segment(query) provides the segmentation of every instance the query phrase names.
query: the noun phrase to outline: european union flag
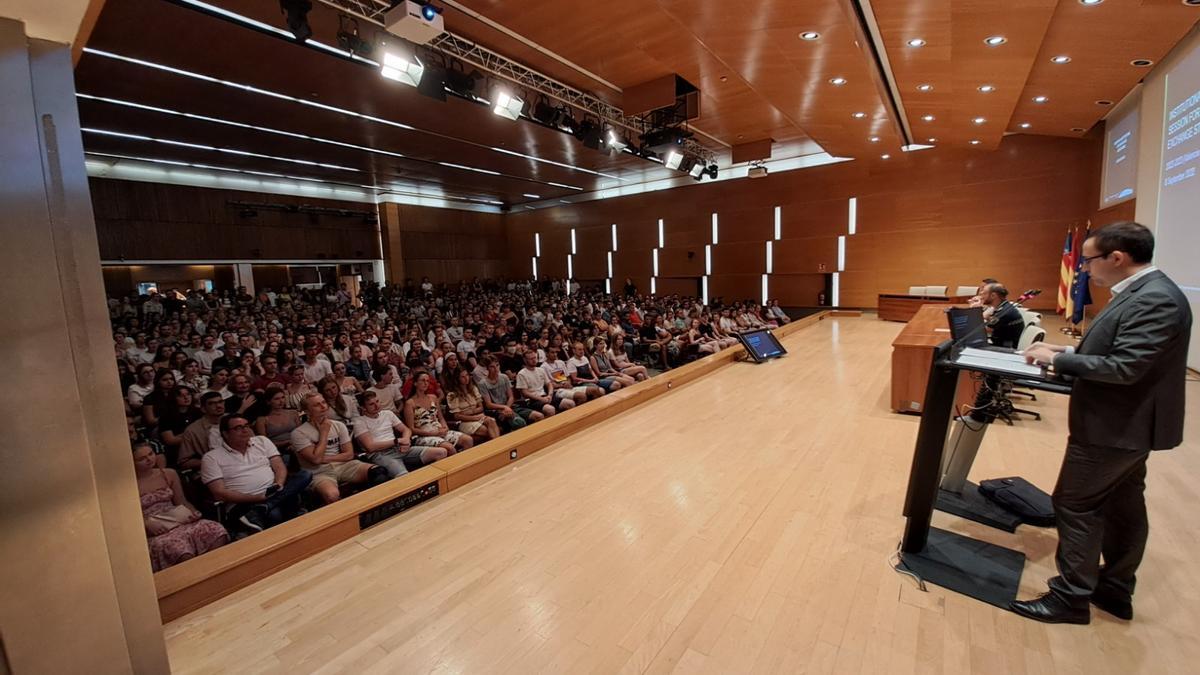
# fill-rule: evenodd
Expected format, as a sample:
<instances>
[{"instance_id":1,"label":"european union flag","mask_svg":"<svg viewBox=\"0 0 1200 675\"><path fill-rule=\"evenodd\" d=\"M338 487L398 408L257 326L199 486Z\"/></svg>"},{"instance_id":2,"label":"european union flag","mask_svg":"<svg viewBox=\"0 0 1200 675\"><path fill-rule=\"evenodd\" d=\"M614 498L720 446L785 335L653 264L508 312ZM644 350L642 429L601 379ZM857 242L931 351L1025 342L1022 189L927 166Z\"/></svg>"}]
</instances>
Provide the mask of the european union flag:
<instances>
[{"instance_id":1,"label":"european union flag","mask_svg":"<svg viewBox=\"0 0 1200 675\"><path fill-rule=\"evenodd\" d=\"M1089 280L1090 274L1082 269L1083 262L1081 254L1075 264L1075 271L1072 288L1070 290L1073 312L1070 320L1074 324L1079 324L1083 321L1085 306L1093 303L1090 293ZM1089 233L1085 232L1083 240L1087 239Z\"/></svg>"}]
</instances>

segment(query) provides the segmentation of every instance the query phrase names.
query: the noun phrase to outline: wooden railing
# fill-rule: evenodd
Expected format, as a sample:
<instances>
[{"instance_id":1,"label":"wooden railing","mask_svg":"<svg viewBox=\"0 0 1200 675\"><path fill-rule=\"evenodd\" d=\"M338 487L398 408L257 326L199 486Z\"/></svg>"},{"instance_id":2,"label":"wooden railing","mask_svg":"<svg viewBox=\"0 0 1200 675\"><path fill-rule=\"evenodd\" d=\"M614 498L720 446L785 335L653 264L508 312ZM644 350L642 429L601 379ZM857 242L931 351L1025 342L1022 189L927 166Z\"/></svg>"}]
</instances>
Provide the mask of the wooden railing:
<instances>
[{"instance_id":1,"label":"wooden railing","mask_svg":"<svg viewBox=\"0 0 1200 675\"><path fill-rule=\"evenodd\" d=\"M726 366L745 353L741 346L727 349L510 433L304 515L154 574L162 620L168 622L360 533L360 516L415 491L430 491L430 486L436 485L438 495L450 492L565 438ZM825 319L825 311L796 320L774 331L782 337Z\"/></svg>"}]
</instances>

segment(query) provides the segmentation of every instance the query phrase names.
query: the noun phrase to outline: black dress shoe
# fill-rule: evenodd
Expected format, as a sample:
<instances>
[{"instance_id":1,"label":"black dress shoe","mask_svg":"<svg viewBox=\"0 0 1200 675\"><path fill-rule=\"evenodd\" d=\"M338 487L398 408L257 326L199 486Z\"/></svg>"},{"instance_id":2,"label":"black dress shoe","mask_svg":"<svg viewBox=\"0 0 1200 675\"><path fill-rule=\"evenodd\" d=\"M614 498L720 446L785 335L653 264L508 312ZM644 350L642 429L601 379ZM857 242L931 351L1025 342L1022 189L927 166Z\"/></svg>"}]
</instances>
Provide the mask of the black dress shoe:
<instances>
[{"instance_id":1,"label":"black dress shoe","mask_svg":"<svg viewBox=\"0 0 1200 675\"><path fill-rule=\"evenodd\" d=\"M1073 607L1053 592L1048 592L1035 599L1026 601L1012 601L1009 606L1012 611L1027 618L1047 623L1090 624L1090 609L1086 606L1081 608Z\"/></svg>"},{"instance_id":2,"label":"black dress shoe","mask_svg":"<svg viewBox=\"0 0 1200 675\"><path fill-rule=\"evenodd\" d=\"M1133 619L1133 610L1131 601L1121 599L1112 594L1098 589L1094 592L1090 598L1090 602L1102 610L1117 618L1128 621Z\"/></svg>"}]
</instances>

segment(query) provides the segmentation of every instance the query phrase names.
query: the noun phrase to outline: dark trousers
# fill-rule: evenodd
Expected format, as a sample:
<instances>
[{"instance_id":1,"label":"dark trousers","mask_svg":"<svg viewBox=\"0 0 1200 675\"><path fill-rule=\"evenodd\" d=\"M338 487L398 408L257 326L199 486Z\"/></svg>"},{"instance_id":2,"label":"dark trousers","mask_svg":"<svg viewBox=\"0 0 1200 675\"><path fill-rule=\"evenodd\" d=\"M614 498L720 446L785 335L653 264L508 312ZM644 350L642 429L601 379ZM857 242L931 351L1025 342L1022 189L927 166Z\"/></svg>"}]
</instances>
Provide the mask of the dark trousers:
<instances>
[{"instance_id":1,"label":"dark trousers","mask_svg":"<svg viewBox=\"0 0 1200 675\"><path fill-rule=\"evenodd\" d=\"M282 488L273 494L263 502L255 504L238 504L231 509L227 520L236 520L253 508L261 509L272 526L278 524L296 516L301 508L301 495L311 482L311 474L306 470L302 470L289 474Z\"/></svg>"},{"instance_id":2,"label":"dark trousers","mask_svg":"<svg viewBox=\"0 0 1200 675\"><path fill-rule=\"evenodd\" d=\"M1068 439L1067 450L1053 497L1059 541L1056 558L1059 575L1049 581L1050 589L1073 605L1086 606L1090 595L1100 588L1113 597L1129 601L1134 590L1137 569L1143 557L1149 530L1144 498L1146 465L1149 452L1083 444ZM1101 554L1104 559L1104 568L1100 567Z\"/></svg>"}]
</instances>

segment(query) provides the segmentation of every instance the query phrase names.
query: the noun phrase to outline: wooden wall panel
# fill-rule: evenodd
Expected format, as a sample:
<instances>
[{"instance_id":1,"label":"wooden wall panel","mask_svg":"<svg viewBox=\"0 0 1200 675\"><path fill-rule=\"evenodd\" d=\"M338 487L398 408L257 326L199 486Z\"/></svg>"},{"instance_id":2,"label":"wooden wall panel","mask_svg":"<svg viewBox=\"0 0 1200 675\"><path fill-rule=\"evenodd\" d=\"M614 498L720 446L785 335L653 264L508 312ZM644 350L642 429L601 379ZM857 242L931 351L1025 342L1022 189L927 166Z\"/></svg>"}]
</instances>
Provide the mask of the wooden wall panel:
<instances>
[{"instance_id":1,"label":"wooden wall panel","mask_svg":"<svg viewBox=\"0 0 1200 675\"><path fill-rule=\"evenodd\" d=\"M511 274L524 278L530 277L532 270L529 256L513 259L508 251L510 243L502 215L497 214L386 203L381 211L385 238L385 258L388 262L390 277L395 283L408 278L418 280L427 276L432 282L453 284L474 278L503 278ZM515 269L517 261L524 263L519 270ZM531 236L528 248L532 252L533 245ZM394 239L399 241L398 247L393 244Z\"/></svg>"},{"instance_id":2,"label":"wooden wall panel","mask_svg":"<svg viewBox=\"0 0 1200 675\"><path fill-rule=\"evenodd\" d=\"M985 275L1002 279L1016 292L1038 286L1045 292L1032 306L1053 305L1063 233L1070 223L1083 223L1092 214L1098 188L1102 144L1098 135L1082 139L1011 135L994 151L940 148L896 155L888 160L866 159L774 174L762 180L735 180L508 215L506 219L510 241L562 228L573 222L617 222L621 247L634 240L642 250L656 247L656 218L664 218L670 248L685 248L694 242L698 257L711 236L711 212L719 213L721 238L714 250L714 275L761 273L765 268L763 242L773 236L773 208L780 205L783 239L775 244L774 274L810 275L837 269L837 235L848 234L848 198L857 197L857 234L847 237L846 267L839 280L842 306L875 307L877 293L907 289L910 285L974 283ZM637 259L623 258L622 276L637 272L648 277L651 262L649 256ZM757 280L720 282L757 298ZM798 284L797 293L808 294L812 289ZM662 263L660 271L683 272ZM718 293L710 279L710 296Z\"/></svg>"},{"instance_id":3,"label":"wooden wall panel","mask_svg":"<svg viewBox=\"0 0 1200 675\"><path fill-rule=\"evenodd\" d=\"M669 278L659 277L656 281L657 291L658 295L675 295L693 297L699 297L701 293L700 280L699 276L687 277Z\"/></svg>"},{"instance_id":4,"label":"wooden wall panel","mask_svg":"<svg viewBox=\"0 0 1200 675\"><path fill-rule=\"evenodd\" d=\"M699 245L676 248L665 248L659 250L659 277L699 277L705 273L705 253L704 244Z\"/></svg>"},{"instance_id":5,"label":"wooden wall panel","mask_svg":"<svg viewBox=\"0 0 1200 675\"><path fill-rule=\"evenodd\" d=\"M766 272L766 258L765 241L747 241L741 242L720 243L712 248L712 271L714 275L731 274L749 274L754 273L761 274Z\"/></svg>"},{"instance_id":6,"label":"wooden wall panel","mask_svg":"<svg viewBox=\"0 0 1200 675\"><path fill-rule=\"evenodd\" d=\"M783 239L773 243L774 257L773 272L777 274L817 274L837 271L837 250L838 240L837 236L827 236L796 239ZM858 238L849 236L847 250L849 251L849 240Z\"/></svg>"},{"instance_id":7,"label":"wooden wall panel","mask_svg":"<svg viewBox=\"0 0 1200 675\"><path fill-rule=\"evenodd\" d=\"M826 274L802 274L790 275L772 274L769 278L769 298L778 300L783 307L817 307L818 295L825 290L826 282Z\"/></svg>"},{"instance_id":8,"label":"wooden wall panel","mask_svg":"<svg viewBox=\"0 0 1200 675\"><path fill-rule=\"evenodd\" d=\"M607 277L607 252L594 248L585 249L578 248L579 252L573 258L574 278L579 279L603 279Z\"/></svg>"},{"instance_id":9,"label":"wooden wall panel","mask_svg":"<svg viewBox=\"0 0 1200 675\"><path fill-rule=\"evenodd\" d=\"M739 302L749 299L758 302L761 298L761 274L723 274L709 276L709 298L721 297L726 303Z\"/></svg>"},{"instance_id":10,"label":"wooden wall panel","mask_svg":"<svg viewBox=\"0 0 1200 675\"><path fill-rule=\"evenodd\" d=\"M358 213L375 211L374 205L261 193L94 178L89 180L101 256L105 260L156 260L307 259L331 258L372 260L379 256L377 224L367 222L363 215L308 214L258 208L254 217L242 216L240 208L229 203L235 201L292 206L306 205L349 210Z\"/></svg>"},{"instance_id":11,"label":"wooden wall panel","mask_svg":"<svg viewBox=\"0 0 1200 675\"><path fill-rule=\"evenodd\" d=\"M838 199L809 202L804 204L782 207L780 215L781 225L781 237L785 239L824 235L836 235L848 232L848 216L849 210L848 199ZM861 220L862 199L860 198L857 202Z\"/></svg>"}]
</instances>

